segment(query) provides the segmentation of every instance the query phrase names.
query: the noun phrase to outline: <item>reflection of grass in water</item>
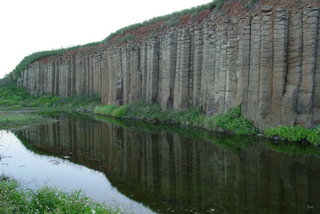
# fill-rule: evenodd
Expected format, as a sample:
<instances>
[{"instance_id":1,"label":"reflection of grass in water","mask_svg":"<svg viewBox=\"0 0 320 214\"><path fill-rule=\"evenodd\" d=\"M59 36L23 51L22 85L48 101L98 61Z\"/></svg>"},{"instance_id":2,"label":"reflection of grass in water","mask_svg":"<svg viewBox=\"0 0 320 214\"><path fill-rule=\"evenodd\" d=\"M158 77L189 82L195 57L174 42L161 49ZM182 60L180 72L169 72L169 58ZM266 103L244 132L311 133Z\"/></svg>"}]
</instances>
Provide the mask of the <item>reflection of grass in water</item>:
<instances>
[{"instance_id":1,"label":"reflection of grass in water","mask_svg":"<svg viewBox=\"0 0 320 214\"><path fill-rule=\"evenodd\" d=\"M0 129L7 129L16 128L21 126L28 125L36 123L47 122L51 121L51 119L34 114L21 113L9 112L0 112Z\"/></svg>"},{"instance_id":2,"label":"reflection of grass in water","mask_svg":"<svg viewBox=\"0 0 320 214\"><path fill-rule=\"evenodd\" d=\"M86 213L107 214L120 213L120 211L111 208L105 204L101 204L94 202L89 198L79 191L69 192L64 192L56 188L52 187L43 187L37 190L26 189L26 190L20 188L18 182L7 177L0 177L0 213L13 214L22 214L45 213L59 213L63 214L76 213Z\"/></svg>"},{"instance_id":3,"label":"reflection of grass in water","mask_svg":"<svg viewBox=\"0 0 320 214\"><path fill-rule=\"evenodd\" d=\"M283 142L279 144L275 144L272 140L263 138L259 138L250 136L243 136L231 135L224 133L218 133L210 132L200 129L189 128L171 124L159 124L151 123L140 121L128 120L124 120L105 116L95 115L94 118L100 121L110 123L117 126L134 130L143 133L147 132L153 134L158 134L164 131L171 133L177 133L189 138L196 140L205 140L219 145L229 150L237 153L253 144L253 142L259 142L263 143L270 149L285 153L294 154L320 155L320 151L318 147L307 145L309 146L304 146L290 143L288 144Z\"/></svg>"},{"instance_id":4,"label":"reflection of grass in water","mask_svg":"<svg viewBox=\"0 0 320 214\"><path fill-rule=\"evenodd\" d=\"M184 127L182 127L175 124L158 124L145 122L141 121L127 120L119 119L105 116L95 115L94 119L104 122L110 123L119 127L133 130L142 133L159 134L164 131L172 134L175 133L179 134L184 137L187 137L194 140L205 140L219 145L229 150L234 152L238 152L247 147L251 145L255 138L256 137L248 137L232 135L227 134L223 133L216 133L205 131L206 130Z\"/></svg>"},{"instance_id":5,"label":"reflection of grass in water","mask_svg":"<svg viewBox=\"0 0 320 214\"><path fill-rule=\"evenodd\" d=\"M272 141L265 139L261 141L269 148L275 150L279 152L290 154L303 155L320 155L320 152L319 147L307 145L306 146L299 144L290 143L280 142L276 144Z\"/></svg>"}]
</instances>

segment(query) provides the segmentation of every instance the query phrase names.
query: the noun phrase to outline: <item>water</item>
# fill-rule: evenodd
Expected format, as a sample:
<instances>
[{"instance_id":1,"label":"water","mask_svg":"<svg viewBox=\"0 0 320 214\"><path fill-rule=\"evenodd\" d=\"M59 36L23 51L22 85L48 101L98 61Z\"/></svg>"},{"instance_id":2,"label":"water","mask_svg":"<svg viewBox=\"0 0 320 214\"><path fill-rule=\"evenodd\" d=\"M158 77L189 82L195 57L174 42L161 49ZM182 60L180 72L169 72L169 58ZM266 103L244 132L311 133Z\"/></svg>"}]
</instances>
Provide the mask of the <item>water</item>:
<instances>
[{"instance_id":1,"label":"water","mask_svg":"<svg viewBox=\"0 0 320 214\"><path fill-rule=\"evenodd\" d=\"M173 126L160 126L136 122L109 119L102 117L96 117L99 121L88 118L73 117L62 115L56 117L58 122L34 126L12 133L2 131L0 135L1 173L11 176L22 182L23 186L34 188L44 184L59 187L65 190L81 189L91 197L125 209L125 213L254 213L291 214L320 213L320 160L319 151L293 147L283 147L287 150L291 148L290 153L278 152L283 148L270 142L260 143L261 139L237 137L213 134L197 130L184 129Z\"/></svg>"}]
</instances>

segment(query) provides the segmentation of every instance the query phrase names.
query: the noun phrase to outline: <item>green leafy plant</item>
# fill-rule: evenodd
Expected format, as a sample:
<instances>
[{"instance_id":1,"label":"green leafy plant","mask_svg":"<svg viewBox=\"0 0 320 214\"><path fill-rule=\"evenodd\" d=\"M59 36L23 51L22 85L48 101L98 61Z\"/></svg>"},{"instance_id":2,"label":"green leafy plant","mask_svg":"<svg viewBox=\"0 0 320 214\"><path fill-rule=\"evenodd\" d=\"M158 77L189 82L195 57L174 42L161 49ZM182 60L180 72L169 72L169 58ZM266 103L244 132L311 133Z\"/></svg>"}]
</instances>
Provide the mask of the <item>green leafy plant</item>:
<instances>
[{"instance_id":1,"label":"green leafy plant","mask_svg":"<svg viewBox=\"0 0 320 214\"><path fill-rule=\"evenodd\" d=\"M307 141L312 144L316 145L320 145L320 128L318 125L317 127L309 131L309 134L307 136Z\"/></svg>"},{"instance_id":2,"label":"green leafy plant","mask_svg":"<svg viewBox=\"0 0 320 214\"><path fill-rule=\"evenodd\" d=\"M265 129L264 132L267 137L275 137L275 136L279 137L283 140L294 142L299 142L306 141L312 144L319 145L320 143L320 129L317 127L313 129L307 129L303 127L297 126L280 126L278 127L274 127Z\"/></svg>"},{"instance_id":3,"label":"green leafy plant","mask_svg":"<svg viewBox=\"0 0 320 214\"><path fill-rule=\"evenodd\" d=\"M255 127L250 120L247 119L241 116L241 107L240 105L230 109L229 111L224 114L217 115L215 118L215 124L225 130L230 131L238 135L243 135L254 134L258 133Z\"/></svg>"}]
</instances>

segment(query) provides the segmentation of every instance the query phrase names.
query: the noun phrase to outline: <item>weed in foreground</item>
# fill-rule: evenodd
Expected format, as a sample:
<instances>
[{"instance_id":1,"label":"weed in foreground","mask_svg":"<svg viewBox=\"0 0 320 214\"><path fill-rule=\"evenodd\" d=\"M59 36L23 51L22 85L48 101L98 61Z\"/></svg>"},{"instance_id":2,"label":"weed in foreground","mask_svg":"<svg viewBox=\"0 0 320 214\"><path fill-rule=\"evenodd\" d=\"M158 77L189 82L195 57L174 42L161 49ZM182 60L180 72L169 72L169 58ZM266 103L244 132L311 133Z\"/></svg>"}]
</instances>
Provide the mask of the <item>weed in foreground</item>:
<instances>
[{"instance_id":1,"label":"weed in foreground","mask_svg":"<svg viewBox=\"0 0 320 214\"><path fill-rule=\"evenodd\" d=\"M111 214L120 213L120 211L111 208L104 204L100 204L93 201L89 198L79 191L71 192L68 193L52 187L43 187L37 190L31 190L29 189L25 190L21 189L18 182L14 180L10 179L0 179L0 213L7 214L23 214L46 213L73 214L83 213L84 214L90 214L94 213L99 214Z\"/></svg>"}]
</instances>

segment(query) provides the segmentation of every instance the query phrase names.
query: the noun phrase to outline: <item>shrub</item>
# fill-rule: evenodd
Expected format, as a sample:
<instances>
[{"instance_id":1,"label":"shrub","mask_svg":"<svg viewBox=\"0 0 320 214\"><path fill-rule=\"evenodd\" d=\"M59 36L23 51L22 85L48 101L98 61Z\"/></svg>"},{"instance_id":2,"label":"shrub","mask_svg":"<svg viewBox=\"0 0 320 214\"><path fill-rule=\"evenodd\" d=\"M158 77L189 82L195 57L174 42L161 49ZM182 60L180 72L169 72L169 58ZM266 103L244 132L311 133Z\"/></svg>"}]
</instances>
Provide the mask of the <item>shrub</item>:
<instances>
[{"instance_id":1,"label":"shrub","mask_svg":"<svg viewBox=\"0 0 320 214\"><path fill-rule=\"evenodd\" d=\"M258 133L255 127L250 120L247 119L241 116L241 107L239 104L239 106L232 108L227 112L223 114L217 115L217 116L213 118L215 124L212 124L218 126L227 131L230 131L238 135L243 135L254 134Z\"/></svg>"}]
</instances>

